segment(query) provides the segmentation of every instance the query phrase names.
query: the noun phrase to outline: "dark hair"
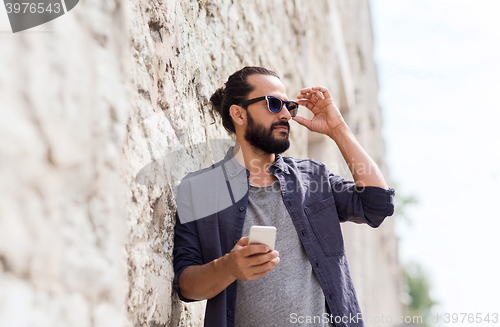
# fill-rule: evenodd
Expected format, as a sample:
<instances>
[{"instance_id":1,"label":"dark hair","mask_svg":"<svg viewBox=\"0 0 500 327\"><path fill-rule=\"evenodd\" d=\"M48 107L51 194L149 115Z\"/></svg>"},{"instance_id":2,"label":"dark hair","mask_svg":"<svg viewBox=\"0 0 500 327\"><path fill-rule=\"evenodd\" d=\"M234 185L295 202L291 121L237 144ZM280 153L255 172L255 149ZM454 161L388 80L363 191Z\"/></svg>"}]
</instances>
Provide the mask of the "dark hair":
<instances>
[{"instance_id":1,"label":"dark hair","mask_svg":"<svg viewBox=\"0 0 500 327\"><path fill-rule=\"evenodd\" d=\"M223 125L226 130L231 133L235 133L235 128L229 112L231 105L240 103L247 100L248 94L252 92L254 88L247 80L248 76L256 74L269 75L279 78L279 76L274 72L262 67L257 67L247 66L231 75L226 83L224 87L217 89L210 99L212 106L210 113L215 120L215 112L221 116Z\"/></svg>"}]
</instances>

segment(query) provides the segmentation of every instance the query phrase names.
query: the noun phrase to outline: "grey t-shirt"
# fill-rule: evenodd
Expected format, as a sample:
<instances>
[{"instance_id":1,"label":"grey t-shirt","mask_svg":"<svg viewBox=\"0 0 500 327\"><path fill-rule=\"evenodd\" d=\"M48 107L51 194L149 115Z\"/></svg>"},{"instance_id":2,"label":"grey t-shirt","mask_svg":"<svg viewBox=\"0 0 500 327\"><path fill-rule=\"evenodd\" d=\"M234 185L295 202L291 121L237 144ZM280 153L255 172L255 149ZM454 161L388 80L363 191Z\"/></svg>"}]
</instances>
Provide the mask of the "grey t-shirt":
<instances>
[{"instance_id":1,"label":"grey t-shirt","mask_svg":"<svg viewBox=\"0 0 500 327\"><path fill-rule=\"evenodd\" d=\"M237 294L235 316L235 327L288 326L292 325L305 326L334 326L325 321L329 319L324 295L321 287L295 229L293 222L283 202L279 182L275 181L272 185L261 187L250 186L248 209L243 228L243 235L248 236L250 227L254 225L275 226L277 230L275 249L280 252L280 263L267 275L252 281L237 281Z\"/></svg>"}]
</instances>

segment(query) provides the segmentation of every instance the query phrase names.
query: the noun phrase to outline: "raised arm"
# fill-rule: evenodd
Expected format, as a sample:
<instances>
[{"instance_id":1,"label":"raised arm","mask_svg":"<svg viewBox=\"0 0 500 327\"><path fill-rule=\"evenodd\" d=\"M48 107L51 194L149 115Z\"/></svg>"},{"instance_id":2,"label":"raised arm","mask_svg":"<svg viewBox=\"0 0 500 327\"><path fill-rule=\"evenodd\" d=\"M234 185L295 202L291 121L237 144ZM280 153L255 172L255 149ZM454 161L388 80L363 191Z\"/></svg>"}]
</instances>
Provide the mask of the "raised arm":
<instances>
[{"instance_id":1,"label":"raised arm","mask_svg":"<svg viewBox=\"0 0 500 327\"><path fill-rule=\"evenodd\" d=\"M292 118L297 122L312 131L327 135L334 140L341 152L353 176L356 186L362 187L369 186L373 186L387 189L387 185L381 172L374 161L361 146L348 126L345 122L339 110L335 105L329 92L326 88L319 86L302 89L297 97L299 99L298 103L306 107L315 115L311 120L298 116Z\"/></svg>"}]
</instances>

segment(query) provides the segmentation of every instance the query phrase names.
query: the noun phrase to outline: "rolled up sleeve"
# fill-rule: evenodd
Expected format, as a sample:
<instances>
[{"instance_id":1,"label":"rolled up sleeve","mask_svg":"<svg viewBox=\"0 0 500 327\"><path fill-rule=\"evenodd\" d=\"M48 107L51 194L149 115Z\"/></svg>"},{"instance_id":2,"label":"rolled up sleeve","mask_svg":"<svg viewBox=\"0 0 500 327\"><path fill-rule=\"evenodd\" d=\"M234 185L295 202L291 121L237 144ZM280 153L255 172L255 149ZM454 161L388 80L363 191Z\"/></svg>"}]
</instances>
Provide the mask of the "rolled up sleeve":
<instances>
[{"instance_id":1,"label":"rolled up sleeve","mask_svg":"<svg viewBox=\"0 0 500 327\"><path fill-rule=\"evenodd\" d=\"M386 189L373 186L361 187L357 187L354 181L347 181L340 176L330 173L329 178L333 193L340 221L342 222L349 221L360 224L365 223L374 228L379 227L387 216L391 216L394 212L394 200L395 190L392 188Z\"/></svg>"},{"instance_id":2,"label":"rolled up sleeve","mask_svg":"<svg viewBox=\"0 0 500 327\"><path fill-rule=\"evenodd\" d=\"M179 286L179 277L186 268L193 265L199 265L203 264L201 249L198 236L197 228L195 222L190 222L181 224L178 216L176 212L176 220L173 255L174 255L174 274L175 274L173 282L174 288L177 292L181 300L185 302L192 302L196 300L184 298L181 294Z\"/></svg>"}]
</instances>

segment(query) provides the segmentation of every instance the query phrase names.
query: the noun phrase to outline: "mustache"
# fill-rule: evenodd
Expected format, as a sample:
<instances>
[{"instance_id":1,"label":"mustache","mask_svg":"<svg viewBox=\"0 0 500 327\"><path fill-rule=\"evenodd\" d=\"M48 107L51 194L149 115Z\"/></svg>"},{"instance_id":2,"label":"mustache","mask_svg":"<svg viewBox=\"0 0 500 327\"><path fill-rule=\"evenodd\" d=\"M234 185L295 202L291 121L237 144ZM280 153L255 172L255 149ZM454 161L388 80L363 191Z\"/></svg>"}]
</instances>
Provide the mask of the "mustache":
<instances>
[{"instance_id":1,"label":"mustache","mask_svg":"<svg viewBox=\"0 0 500 327\"><path fill-rule=\"evenodd\" d=\"M271 126L271 129L273 129L278 126L283 126L287 127L288 130L290 130L290 126L288 122L286 121L279 121L275 123L274 122Z\"/></svg>"}]
</instances>

